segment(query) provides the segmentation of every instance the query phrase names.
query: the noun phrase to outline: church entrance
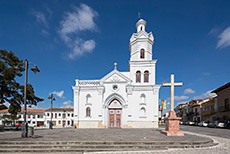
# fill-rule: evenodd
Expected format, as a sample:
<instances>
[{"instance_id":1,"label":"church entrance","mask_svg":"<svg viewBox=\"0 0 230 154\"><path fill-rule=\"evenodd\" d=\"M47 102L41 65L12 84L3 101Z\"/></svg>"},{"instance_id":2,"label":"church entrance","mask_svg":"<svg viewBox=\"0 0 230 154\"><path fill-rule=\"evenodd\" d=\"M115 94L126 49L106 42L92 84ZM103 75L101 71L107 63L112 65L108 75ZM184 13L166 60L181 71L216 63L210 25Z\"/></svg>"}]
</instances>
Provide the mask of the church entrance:
<instances>
[{"instance_id":1,"label":"church entrance","mask_svg":"<svg viewBox=\"0 0 230 154\"><path fill-rule=\"evenodd\" d=\"M121 127L121 109L110 109L109 112L109 127L112 128L117 128Z\"/></svg>"},{"instance_id":2,"label":"church entrance","mask_svg":"<svg viewBox=\"0 0 230 154\"><path fill-rule=\"evenodd\" d=\"M109 106L109 128L120 128L121 126L121 119L122 107L119 101L115 99L115 100L112 101Z\"/></svg>"}]
</instances>

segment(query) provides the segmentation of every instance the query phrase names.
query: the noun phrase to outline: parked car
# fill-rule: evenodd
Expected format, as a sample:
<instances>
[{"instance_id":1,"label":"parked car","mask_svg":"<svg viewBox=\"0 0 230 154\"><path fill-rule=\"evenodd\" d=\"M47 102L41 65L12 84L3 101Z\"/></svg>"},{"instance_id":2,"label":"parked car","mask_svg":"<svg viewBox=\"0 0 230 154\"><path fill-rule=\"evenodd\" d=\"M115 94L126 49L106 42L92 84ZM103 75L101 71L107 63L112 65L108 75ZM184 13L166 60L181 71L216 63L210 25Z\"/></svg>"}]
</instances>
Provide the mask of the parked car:
<instances>
[{"instance_id":1,"label":"parked car","mask_svg":"<svg viewBox=\"0 0 230 154\"><path fill-rule=\"evenodd\" d=\"M194 121L189 121L189 125L191 126L196 124L195 123Z\"/></svg>"},{"instance_id":2,"label":"parked car","mask_svg":"<svg viewBox=\"0 0 230 154\"><path fill-rule=\"evenodd\" d=\"M214 121L210 123L209 122L208 127L212 127L217 128L215 127L224 128L225 127L225 123L216 121Z\"/></svg>"},{"instance_id":3,"label":"parked car","mask_svg":"<svg viewBox=\"0 0 230 154\"><path fill-rule=\"evenodd\" d=\"M207 125L209 124L204 121L200 121L202 122L198 123L198 126L205 127L209 126Z\"/></svg>"},{"instance_id":4,"label":"parked car","mask_svg":"<svg viewBox=\"0 0 230 154\"><path fill-rule=\"evenodd\" d=\"M21 124L17 124L14 126L20 127L23 125Z\"/></svg>"},{"instance_id":5,"label":"parked car","mask_svg":"<svg viewBox=\"0 0 230 154\"><path fill-rule=\"evenodd\" d=\"M180 121L179 124L182 125L185 123L182 121Z\"/></svg>"}]
</instances>

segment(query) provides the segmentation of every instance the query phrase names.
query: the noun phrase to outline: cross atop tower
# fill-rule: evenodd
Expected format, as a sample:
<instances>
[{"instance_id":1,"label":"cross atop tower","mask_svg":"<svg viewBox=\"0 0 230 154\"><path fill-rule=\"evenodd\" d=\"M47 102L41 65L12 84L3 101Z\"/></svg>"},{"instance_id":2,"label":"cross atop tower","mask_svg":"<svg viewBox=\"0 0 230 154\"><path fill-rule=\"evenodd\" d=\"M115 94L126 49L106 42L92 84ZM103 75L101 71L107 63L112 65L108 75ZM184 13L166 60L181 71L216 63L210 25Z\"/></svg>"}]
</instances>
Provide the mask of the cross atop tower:
<instances>
[{"instance_id":1,"label":"cross atop tower","mask_svg":"<svg viewBox=\"0 0 230 154\"><path fill-rule=\"evenodd\" d=\"M138 12L138 18L141 19L142 17L142 13L140 12Z\"/></svg>"}]
</instances>

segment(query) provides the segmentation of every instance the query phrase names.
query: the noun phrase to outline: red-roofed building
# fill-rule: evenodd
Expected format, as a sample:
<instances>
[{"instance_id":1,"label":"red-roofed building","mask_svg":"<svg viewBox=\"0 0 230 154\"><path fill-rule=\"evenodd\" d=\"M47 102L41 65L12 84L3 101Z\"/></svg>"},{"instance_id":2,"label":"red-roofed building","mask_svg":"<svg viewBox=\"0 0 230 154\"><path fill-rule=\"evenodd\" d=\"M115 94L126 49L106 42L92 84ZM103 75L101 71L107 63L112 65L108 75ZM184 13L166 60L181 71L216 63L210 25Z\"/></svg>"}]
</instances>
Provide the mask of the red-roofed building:
<instances>
[{"instance_id":1,"label":"red-roofed building","mask_svg":"<svg viewBox=\"0 0 230 154\"><path fill-rule=\"evenodd\" d=\"M51 109L27 109L27 116L26 118L29 126L40 127L49 127L49 122L51 119ZM53 108L52 111L52 119L53 127L72 127L74 123L74 115L73 108ZM23 118L24 113L24 109L23 108L19 114L18 112L18 118L17 122L21 122L24 121L24 116ZM0 116L9 114L8 111L8 109L2 109L4 110L0 110ZM2 120L0 118L0 125L2 124Z\"/></svg>"}]
</instances>

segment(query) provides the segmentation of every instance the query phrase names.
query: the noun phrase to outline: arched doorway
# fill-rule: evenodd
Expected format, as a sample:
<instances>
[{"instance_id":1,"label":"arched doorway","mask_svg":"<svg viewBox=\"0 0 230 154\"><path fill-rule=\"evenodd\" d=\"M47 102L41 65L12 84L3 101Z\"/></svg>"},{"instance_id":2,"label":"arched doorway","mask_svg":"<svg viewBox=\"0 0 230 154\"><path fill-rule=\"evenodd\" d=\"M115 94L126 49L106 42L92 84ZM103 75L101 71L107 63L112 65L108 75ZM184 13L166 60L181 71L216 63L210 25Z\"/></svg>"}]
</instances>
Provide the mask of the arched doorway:
<instances>
[{"instance_id":1,"label":"arched doorway","mask_svg":"<svg viewBox=\"0 0 230 154\"><path fill-rule=\"evenodd\" d=\"M121 121L122 107L121 103L116 99L114 99L114 101L113 99L109 105L108 110L109 108L108 112L109 110L109 128L120 128L121 126Z\"/></svg>"}]
</instances>

